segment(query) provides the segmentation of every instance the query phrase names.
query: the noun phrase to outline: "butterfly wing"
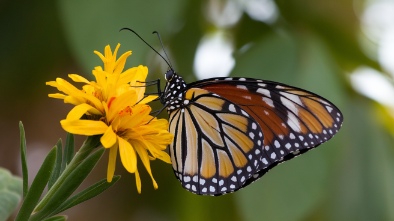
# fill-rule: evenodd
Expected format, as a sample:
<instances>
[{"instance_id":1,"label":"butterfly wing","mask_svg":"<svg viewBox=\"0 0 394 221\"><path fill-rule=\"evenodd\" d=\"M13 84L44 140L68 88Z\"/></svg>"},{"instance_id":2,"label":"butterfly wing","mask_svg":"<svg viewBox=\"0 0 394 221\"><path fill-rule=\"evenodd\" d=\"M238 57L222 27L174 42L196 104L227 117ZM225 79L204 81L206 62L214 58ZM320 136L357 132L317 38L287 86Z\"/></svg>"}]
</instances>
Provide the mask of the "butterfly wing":
<instances>
[{"instance_id":1,"label":"butterfly wing","mask_svg":"<svg viewBox=\"0 0 394 221\"><path fill-rule=\"evenodd\" d=\"M261 161L262 165L262 169L258 171L243 185L245 186L264 175L267 171L281 162L288 160L313 148L318 146L331 138L337 133L341 126L343 121L343 117L340 111L334 104L318 95L302 89L275 82L259 80L247 78L216 78L193 82L190 86L204 89L212 93L214 93L237 105L250 115L258 124L262 130L264 135L264 139L262 151L263 155Z\"/></svg>"},{"instance_id":2,"label":"butterfly wing","mask_svg":"<svg viewBox=\"0 0 394 221\"><path fill-rule=\"evenodd\" d=\"M197 194L208 195L220 195L226 193L235 191L244 186L246 181L250 179L254 173L255 174L262 169L263 132L257 122L246 112L239 106L230 102L222 97L203 89L195 88L189 88L186 93L185 105L171 112L169 117L170 131L174 136L174 140L170 147L170 152L173 168L176 176L181 182L183 187L192 192Z\"/></svg>"}]
</instances>

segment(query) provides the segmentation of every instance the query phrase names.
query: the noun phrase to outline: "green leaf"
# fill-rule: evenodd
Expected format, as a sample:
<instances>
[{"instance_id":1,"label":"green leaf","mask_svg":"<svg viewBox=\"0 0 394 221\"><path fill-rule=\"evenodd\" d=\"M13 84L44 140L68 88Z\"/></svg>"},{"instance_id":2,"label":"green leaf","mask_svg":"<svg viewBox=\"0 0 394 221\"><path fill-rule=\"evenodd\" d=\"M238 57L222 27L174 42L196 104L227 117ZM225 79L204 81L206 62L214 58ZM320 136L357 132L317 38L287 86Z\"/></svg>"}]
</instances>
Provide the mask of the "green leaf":
<instances>
[{"instance_id":1,"label":"green leaf","mask_svg":"<svg viewBox=\"0 0 394 221\"><path fill-rule=\"evenodd\" d=\"M7 219L13 212L17 207L21 198L21 196L9 191L5 190L0 190L0 220L7 220Z\"/></svg>"},{"instance_id":2,"label":"green leaf","mask_svg":"<svg viewBox=\"0 0 394 221\"><path fill-rule=\"evenodd\" d=\"M75 206L96 196L100 194L112 186L120 179L120 175L116 175L115 177L114 175L112 182L108 183L106 179L104 179L89 187L70 198L59 207L53 214L56 214Z\"/></svg>"},{"instance_id":3,"label":"green leaf","mask_svg":"<svg viewBox=\"0 0 394 221\"><path fill-rule=\"evenodd\" d=\"M82 161L63 181L50 198L45 199L45 204L41 205L38 212L36 209L36 213L31 217L31 220L41 220L49 215L54 211L58 209L60 205L64 203L67 199L80 185L92 170L95 166L105 151L104 148L100 148L100 149L93 153Z\"/></svg>"},{"instance_id":4,"label":"green leaf","mask_svg":"<svg viewBox=\"0 0 394 221\"><path fill-rule=\"evenodd\" d=\"M21 198L23 189L22 186L22 179L18 177L12 175L8 170L1 168L0 169L0 220L7 220L7 219L17 207Z\"/></svg>"},{"instance_id":5,"label":"green leaf","mask_svg":"<svg viewBox=\"0 0 394 221\"><path fill-rule=\"evenodd\" d=\"M74 172L77 167L83 162L87 160L86 159L100 144L100 136L88 136L81 147L75 155L70 163L65 169L54 185L52 187L47 193L36 207L34 212L39 212L48 202L53 196L54 195L58 193L59 189L70 175L70 174Z\"/></svg>"},{"instance_id":6,"label":"green leaf","mask_svg":"<svg viewBox=\"0 0 394 221\"><path fill-rule=\"evenodd\" d=\"M48 189L51 189L52 186L56 181L60 175L61 174L62 156L62 141L60 138L55 147L57 148L57 153L55 166L53 171L51 175L51 177L48 182Z\"/></svg>"},{"instance_id":7,"label":"green leaf","mask_svg":"<svg viewBox=\"0 0 394 221\"><path fill-rule=\"evenodd\" d=\"M58 215L60 216L55 216L48 218L47 218L42 221L63 221L67 220L67 216L63 215Z\"/></svg>"},{"instance_id":8,"label":"green leaf","mask_svg":"<svg viewBox=\"0 0 394 221\"><path fill-rule=\"evenodd\" d=\"M63 159L62 163L62 167L61 171L65 171L64 170L66 167L71 161L74 155L74 146L75 148L74 141L74 135L69 133L67 133L66 141L64 151Z\"/></svg>"},{"instance_id":9,"label":"green leaf","mask_svg":"<svg viewBox=\"0 0 394 221\"><path fill-rule=\"evenodd\" d=\"M23 197L26 197L26 195L28 191L28 173L26 155L26 139L25 134L24 127L22 122L19 122L20 138L20 144L21 158L21 162L23 181Z\"/></svg>"},{"instance_id":10,"label":"green leaf","mask_svg":"<svg viewBox=\"0 0 394 221\"><path fill-rule=\"evenodd\" d=\"M15 220L18 221L23 221L28 219L34 208L37 204L40 197L44 189L47 184L53 170L55 164L56 158L56 148L52 148L52 149L48 154L38 172L25 198L17 216Z\"/></svg>"}]
</instances>

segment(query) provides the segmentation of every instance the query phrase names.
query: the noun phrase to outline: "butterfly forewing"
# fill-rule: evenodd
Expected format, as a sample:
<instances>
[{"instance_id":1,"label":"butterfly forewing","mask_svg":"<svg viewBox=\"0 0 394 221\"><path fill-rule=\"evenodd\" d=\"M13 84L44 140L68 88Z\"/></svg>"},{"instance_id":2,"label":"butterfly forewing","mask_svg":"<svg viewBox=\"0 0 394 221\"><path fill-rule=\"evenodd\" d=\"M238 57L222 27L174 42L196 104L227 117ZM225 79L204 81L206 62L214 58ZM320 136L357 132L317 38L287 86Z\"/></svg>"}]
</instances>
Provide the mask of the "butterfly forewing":
<instances>
[{"instance_id":1,"label":"butterfly forewing","mask_svg":"<svg viewBox=\"0 0 394 221\"><path fill-rule=\"evenodd\" d=\"M261 160L262 164L262 169L260 170L243 185L245 186L259 178L271 168L281 162L292 158L313 148L330 139L340 129L343 119L342 115L337 107L327 100L317 95L302 89L274 82L243 78L217 78L215 79L209 79L193 83L189 86L202 88L218 95L237 105L250 115L258 124L262 130L264 135L264 140L262 149L263 155Z\"/></svg>"},{"instance_id":2,"label":"butterfly forewing","mask_svg":"<svg viewBox=\"0 0 394 221\"><path fill-rule=\"evenodd\" d=\"M244 186L246 181L252 178L252 175L258 173L263 167L262 161L263 157L263 132L258 124L253 117L239 106L218 95L199 88L189 88L186 93L186 98L183 106L170 113L170 132L174 134L174 140L170 147L173 168L177 177L181 182L183 187L196 194L211 195L220 195L226 193L235 191Z\"/></svg>"}]
</instances>

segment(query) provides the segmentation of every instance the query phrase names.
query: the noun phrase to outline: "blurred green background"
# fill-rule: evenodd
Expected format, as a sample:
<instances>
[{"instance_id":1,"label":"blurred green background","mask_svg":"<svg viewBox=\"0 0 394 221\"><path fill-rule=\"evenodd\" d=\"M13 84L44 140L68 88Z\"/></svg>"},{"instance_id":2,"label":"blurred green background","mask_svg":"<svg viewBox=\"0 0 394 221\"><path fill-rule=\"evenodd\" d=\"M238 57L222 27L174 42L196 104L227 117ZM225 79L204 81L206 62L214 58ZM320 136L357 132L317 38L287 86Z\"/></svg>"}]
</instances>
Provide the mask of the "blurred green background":
<instances>
[{"instance_id":1,"label":"blurred green background","mask_svg":"<svg viewBox=\"0 0 394 221\"><path fill-rule=\"evenodd\" d=\"M361 94L369 94L361 89L374 85L371 90L377 92L384 89L367 78L367 84L354 84L353 78L361 68L385 79L384 83L391 86L393 71L383 65L380 60L380 42L383 28L367 16L374 4L389 1L393 9L393 1L331 0L216 0L192 1L172 0L165 1L141 0L92 1L82 0L44 0L37 2L22 3L15 1L3 1L0 5L1 34L0 39L0 102L0 167L8 168L13 174L21 174L18 143L18 120L23 121L26 131L30 174L34 175L46 154L59 138L66 138L59 122L72 107L60 101L48 98L46 94L56 92L44 83L58 77L67 78L68 73L77 73L91 79L91 70L102 63L92 51L97 50L101 52L108 43L113 48L121 42L120 52L133 51L128 67L144 64L149 67L149 80L161 78L164 84L165 62L130 32L118 32L123 27L133 28L147 41L160 50L159 41L152 31L159 31L176 71L189 82L196 80L196 73L204 72L206 78L229 73L233 76L243 76L278 81L310 90L332 101L342 110L345 119L343 127L333 139L315 150L281 165L247 188L221 197L204 197L191 194L182 188L174 176L170 165L157 161L153 162L152 169L160 188L154 190L147 172L142 171L142 195L137 194L134 175L127 174L119 164L116 173L122 175L122 179L111 189L102 195L65 212L71 220L229 220L394 220L394 187L393 108L389 103L380 103ZM106 176L106 157L87 180L86 186ZM386 93L386 101L394 100L393 94ZM379 14L387 13L387 7L381 7L381 11L375 10ZM369 36L367 28L378 29ZM159 109L161 104L155 104L154 108Z\"/></svg>"}]
</instances>

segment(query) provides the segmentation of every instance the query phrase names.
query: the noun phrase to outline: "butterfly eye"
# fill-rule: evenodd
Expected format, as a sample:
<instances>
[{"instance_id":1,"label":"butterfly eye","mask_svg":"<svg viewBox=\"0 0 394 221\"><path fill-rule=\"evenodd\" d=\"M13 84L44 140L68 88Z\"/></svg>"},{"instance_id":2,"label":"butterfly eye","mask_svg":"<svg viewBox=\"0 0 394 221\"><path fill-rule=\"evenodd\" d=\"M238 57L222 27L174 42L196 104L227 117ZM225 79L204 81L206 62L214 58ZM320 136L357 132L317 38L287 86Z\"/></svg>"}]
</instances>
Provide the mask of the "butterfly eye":
<instances>
[{"instance_id":1,"label":"butterfly eye","mask_svg":"<svg viewBox=\"0 0 394 221\"><path fill-rule=\"evenodd\" d=\"M174 73L175 72L171 69L169 70L165 73L165 78L167 82L168 80L168 82L172 80Z\"/></svg>"}]
</instances>

